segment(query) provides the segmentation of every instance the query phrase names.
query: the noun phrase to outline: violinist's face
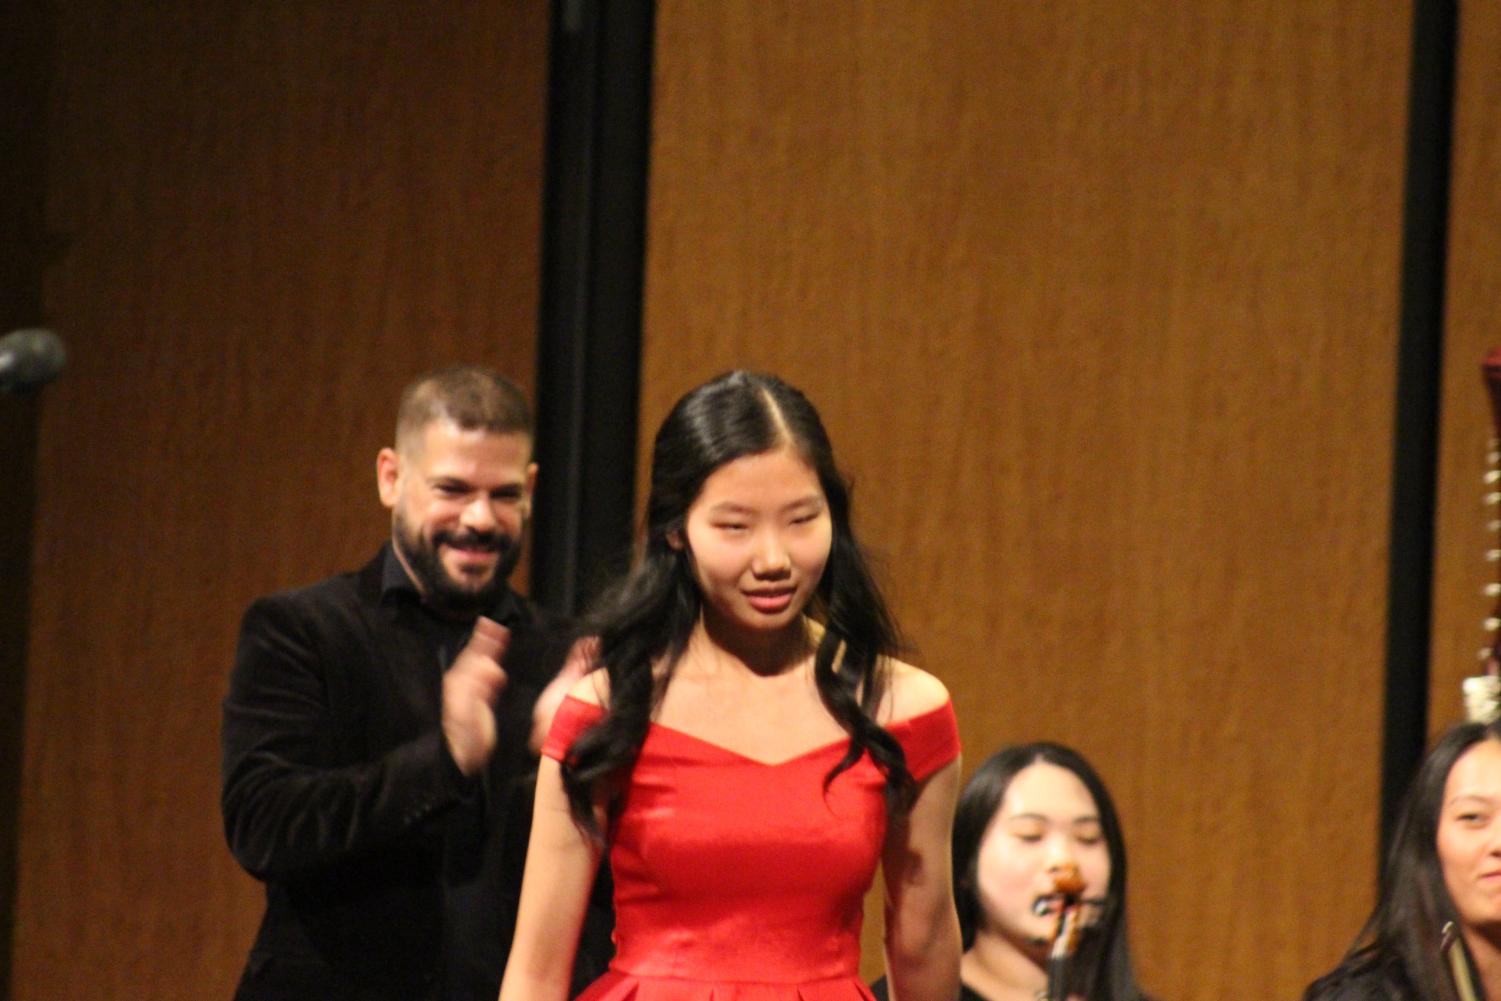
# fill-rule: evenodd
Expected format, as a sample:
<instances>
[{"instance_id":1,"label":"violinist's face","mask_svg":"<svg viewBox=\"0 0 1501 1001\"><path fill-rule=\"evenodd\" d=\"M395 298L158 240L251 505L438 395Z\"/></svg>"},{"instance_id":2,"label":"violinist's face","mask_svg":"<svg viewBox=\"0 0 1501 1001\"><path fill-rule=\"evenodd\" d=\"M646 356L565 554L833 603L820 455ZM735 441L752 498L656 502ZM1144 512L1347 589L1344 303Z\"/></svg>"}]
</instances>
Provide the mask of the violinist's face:
<instances>
[{"instance_id":1,"label":"violinist's face","mask_svg":"<svg viewBox=\"0 0 1501 1001\"><path fill-rule=\"evenodd\" d=\"M977 859L977 886L981 912L977 936L995 935L1040 959L1057 923L1057 903L1051 899L1054 875L1073 864L1085 882L1084 900L1103 900L1111 880L1109 857L1096 806L1086 786L1072 771L1046 762L1037 762L1018 772L1009 785L1000 806L982 840ZM1097 915L1097 907L1085 911L1086 922Z\"/></svg>"},{"instance_id":2,"label":"violinist's face","mask_svg":"<svg viewBox=\"0 0 1501 1001\"><path fill-rule=\"evenodd\" d=\"M1458 758L1447 778L1438 822L1437 851L1447 889L1463 924L1477 930L1501 930L1501 741L1489 738L1474 745Z\"/></svg>"}]
</instances>

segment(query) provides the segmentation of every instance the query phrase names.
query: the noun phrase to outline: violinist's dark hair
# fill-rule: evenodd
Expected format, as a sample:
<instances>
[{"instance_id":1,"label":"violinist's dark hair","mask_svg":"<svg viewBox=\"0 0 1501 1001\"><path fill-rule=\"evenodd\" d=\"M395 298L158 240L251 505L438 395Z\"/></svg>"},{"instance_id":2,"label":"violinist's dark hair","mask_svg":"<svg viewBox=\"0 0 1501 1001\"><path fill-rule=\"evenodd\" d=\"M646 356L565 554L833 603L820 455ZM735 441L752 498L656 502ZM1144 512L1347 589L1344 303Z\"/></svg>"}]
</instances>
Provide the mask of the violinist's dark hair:
<instances>
[{"instance_id":1,"label":"violinist's dark hair","mask_svg":"<svg viewBox=\"0 0 1501 1001\"><path fill-rule=\"evenodd\" d=\"M1013 779L1024 769L1041 761L1064 769L1077 776L1089 792L1098 813L1110 864L1110 877L1099 920L1087 928L1076 953L1072 989L1089 1001L1145 1001L1146 997L1136 980L1129 950L1126 901L1127 865L1124 837L1115 805L1101 778L1083 756L1071 748L1053 742L1034 742L1001 748L979 766L961 792L956 809L952 845L953 885L964 950L973 946L982 921L977 881L978 857L982 843Z\"/></svg>"},{"instance_id":2,"label":"violinist's dark hair","mask_svg":"<svg viewBox=\"0 0 1501 1001\"><path fill-rule=\"evenodd\" d=\"M1373 985L1393 1001L1457 1001L1457 992L1439 949L1445 924L1460 921L1446 888L1437 850L1437 835L1445 785L1453 766L1466 751L1484 739L1501 739L1501 722L1460 724L1445 732L1424 760L1407 791L1388 850L1377 904L1347 954L1335 969L1312 983L1303 995L1304 1001L1332 1001L1345 995L1344 987L1354 981Z\"/></svg>"},{"instance_id":3,"label":"violinist's dark hair","mask_svg":"<svg viewBox=\"0 0 1501 1001\"><path fill-rule=\"evenodd\" d=\"M576 738L560 768L575 820L597 836L592 806L601 799L612 802L646 735L652 715L700 617L702 599L683 534L688 511L712 472L739 458L790 446L815 471L825 497L832 524L831 552L806 612L825 626L814 657L814 681L824 705L850 736L849 750L825 778L828 782L868 753L885 774L888 802L895 811L909 807L914 785L899 743L872 718L888 684L886 659L900 650L898 632L851 529L850 489L835 467L831 443L815 408L800 391L774 376L734 370L694 389L677 402L655 435L642 553L630 573L604 597L589 626L598 639L597 659L609 677L608 706L602 721Z\"/></svg>"}]
</instances>

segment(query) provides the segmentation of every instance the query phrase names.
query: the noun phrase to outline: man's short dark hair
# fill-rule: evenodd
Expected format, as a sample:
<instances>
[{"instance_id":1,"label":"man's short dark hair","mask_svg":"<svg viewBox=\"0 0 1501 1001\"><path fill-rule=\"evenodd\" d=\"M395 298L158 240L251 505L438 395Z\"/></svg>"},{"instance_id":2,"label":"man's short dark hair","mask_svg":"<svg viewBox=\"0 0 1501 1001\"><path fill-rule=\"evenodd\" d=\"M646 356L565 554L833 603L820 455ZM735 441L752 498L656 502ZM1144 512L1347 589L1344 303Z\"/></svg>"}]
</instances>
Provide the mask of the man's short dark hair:
<instances>
[{"instance_id":1,"label":"man's short dark hair","mask_svg":"<svg viewBox=\"0 0 1501 1001\"><path fill-rule=\"evenodd\" d=\"M464 430L482 430L494 433L518 433L533 436L532 414L524 393L512 382L495 371L478 366L462 365L443 368L426 373L408 385L402 393L396 424L396 442L399 449L405 441L416 440L431 422L448 419Z\"/></svg>"}]
</instances>

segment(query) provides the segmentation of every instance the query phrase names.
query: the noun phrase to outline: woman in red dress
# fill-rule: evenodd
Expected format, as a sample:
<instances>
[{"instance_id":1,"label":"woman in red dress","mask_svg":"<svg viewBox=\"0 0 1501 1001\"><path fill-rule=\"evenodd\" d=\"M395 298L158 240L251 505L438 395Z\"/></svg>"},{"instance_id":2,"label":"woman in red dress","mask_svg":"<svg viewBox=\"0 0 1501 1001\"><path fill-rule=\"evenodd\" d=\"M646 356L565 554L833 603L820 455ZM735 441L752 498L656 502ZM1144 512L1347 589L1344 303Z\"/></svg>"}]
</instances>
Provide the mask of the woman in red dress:
<instances>
[{"instance_id":1,"label":"woman in red dress","mask_svg":"<svg viewBox=\"0 0 1501 1001\"><path fill-rule=\"evenodd\" d=\"M564 700L543 753L517 934L501 993L502 1001L562 1001L587 894L605 844L615 882L617 953L609 972L581 995L589 1001L853 1001L871 997L858 972L862 903L878 862L885 867L887 965L896 1001L953 1001L958 983L959 934L951 896L950 835L958 778L958 740L947 691L933 676L895 659L897 634L850 527L849 495L818 414L800 391L771 376L734 371L699 387L679 401L655 437L643 557L604 605L592 656L597 667Z\"/></svg>"}]
</instances>

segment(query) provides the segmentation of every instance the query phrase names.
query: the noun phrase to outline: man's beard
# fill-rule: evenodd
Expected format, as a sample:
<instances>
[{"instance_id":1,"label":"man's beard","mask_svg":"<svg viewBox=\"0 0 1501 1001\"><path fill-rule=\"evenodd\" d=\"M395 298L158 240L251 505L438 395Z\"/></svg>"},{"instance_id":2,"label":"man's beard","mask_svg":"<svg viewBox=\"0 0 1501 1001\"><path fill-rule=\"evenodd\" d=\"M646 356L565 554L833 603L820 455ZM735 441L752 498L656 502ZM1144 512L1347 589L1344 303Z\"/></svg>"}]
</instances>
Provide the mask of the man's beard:
<instances>
[{"instance_id":1,"label":"man's beard","mask_svg":"<svg viewBox=\"0 0 1501 1001\"><path fill-rule=\"evenodd\" d=\"M420 533L413 531L398 510L393 521L393 541L428 604L445 613L470 616L489 610L507 586L508 577L519 561L521 547L518 540L501 532L451 531L443 530L436 532L431 540L424 539ZM439 548L444 545L492 551L498 554L492 574L483 584L474 585L454 578L442 562Z\"/></svg>"}]
</instances>

